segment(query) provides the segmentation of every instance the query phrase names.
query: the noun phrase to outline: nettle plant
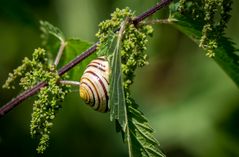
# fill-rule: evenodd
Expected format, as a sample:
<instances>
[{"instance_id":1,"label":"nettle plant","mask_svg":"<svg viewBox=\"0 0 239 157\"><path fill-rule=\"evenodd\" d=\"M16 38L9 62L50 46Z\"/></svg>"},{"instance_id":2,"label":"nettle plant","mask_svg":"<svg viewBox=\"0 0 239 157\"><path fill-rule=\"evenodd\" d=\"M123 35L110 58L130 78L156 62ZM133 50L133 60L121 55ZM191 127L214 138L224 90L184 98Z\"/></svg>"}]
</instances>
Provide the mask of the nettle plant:
<instances>
[{"instance_id":1,"label":"nettle plant","mask_svg":"<svg viewBox=\"0 0 239 157\"><path fill-rule=\"evenodd\" d=\"M99 25L99 30L97 34L99 41L92 46L90 43L77 39L66 39L62 32L56 27L47 22L40 21L43 41L43 48L35 49L31 59L25 58L20 66L11 73L3 86L5 88L14 89L13 81L19 79L19 84L25 91L0 109L0 115L3 116L9 111L19 104L24 100L38 92L36 99L33 105L32 119L30 123L30 133L32 137L36 137L39 141L37 149L37 153L43 153L47 148L49 139L50 131L58 111L62 109L61 103L64 99L66 95L71 93L71 86L79 86L80 97L90 106L95 110L101 112L110 112L110 120L114 121L118 132L122 133L124 142L128 144L129 156L143 157L165 156L160 149L158 140L153 137L153 130L144 116L142 112L138 109L138 105L131 95L130 88L134 81L135 74L135 70L148 64L148 57L145 50L147 46L149 36L152 36L153 32L152 24L166 24L173 25L177 29L184 33L196 43L201 48L205 50L207 56L215 60L225 71L238 86L239 84L239 56L232 41L226 37L224 31L230 18L230 12L232 4L232 0L197 0L199 1L185 0L174 1L168 0L162 0L162 1L144 13L136 17L133 11L128 8L122 9L117 9L111 15L111 19L103 21ZM148 17L169 4L169 13L168 18L162 19L144 20ZM58 70L58 66L66 64Z\"/></svg>"}]
</instances>

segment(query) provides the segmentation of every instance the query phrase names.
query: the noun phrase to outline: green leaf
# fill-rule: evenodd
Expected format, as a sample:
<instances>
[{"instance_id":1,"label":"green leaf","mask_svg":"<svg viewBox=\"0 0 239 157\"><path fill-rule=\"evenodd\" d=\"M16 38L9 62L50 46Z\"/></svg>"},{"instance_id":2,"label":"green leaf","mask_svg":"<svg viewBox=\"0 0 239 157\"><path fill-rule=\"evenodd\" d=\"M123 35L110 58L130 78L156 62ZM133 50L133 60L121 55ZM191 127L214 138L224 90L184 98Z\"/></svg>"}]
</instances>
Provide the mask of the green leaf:
<instances>
[{"instance_id":1,"label":"green leaf","mask_svg":"<svg viewBox=\"0 0 239 157\"><path fill-rule=\"evenodd\" d=\"M114 53L115 47L113 46L117 44L115 39L116 39L115 33L111 31L108 33L108 37L105 43L100 43L98 46L98 51L96 52L98 56L108 56L108 58L107 58L110 62L110 63L112 62L112 58Z\"/></svg>"},{"instance_id":2,"label":"green leaf","mask_svg":"<svg viewBox=\"0 0 239 157\"><path fill-rule=\"evenodd\" d=\"M137 109L138 105L134 101L132 98L129 98L130 93L125 93L123 83L121 66L121 62L120 45L121 41L120 37L118 37L114 52L112 57L111 64L112 69L110 83L110 104L111 120L116 119L116 126L119 130L118 124L120 125L124 140L128 143L129 157L164 157L164 154L160 150L159 144L157 140L153 135L153 131L148 122L141 112ZM127 98L127 103L126 100L126 96Z\"/></svg>"},{"instance_id":3,"label":"green leaf","mask_svg":"<svg viewBox=\"0 0 239 157\"><path fill-rule=\"evenodd\" d=\"M114 51L111 65L112 69L110 80L110 98L109 102L110 106L110 116L111 120L115 119L118 120L118 121L122 128L125 133L127 117L126 111L125 96L124 92L122 75L121 64L121 59L119 43L117 43L117 45Z\"/></svg>"},{"instance_id":4,"label":"green leaf","mask_svg":"<svg viewBox=\"0 0 239 157\"><path fill-rule=\"evenodd\" d=\"M59 64L58 66L60 67L66 64L86 50L91 46L91 43L83 41L79 39L65 39L64 35L60 29L54 26L53 25L46 21L40 21L41 26L40 27L40 28L42 32L43 44L47 51L50 58L51 58L53 61L56 56L62 43L67 43L64 49L64 51ZM86 67L89 63L90 61L96 58L96 54L92 54L92 55L83 60L80 64L75 67L75 68L68 72L70 79L79 80L79 79L83 73Z\"/></svg>"},{"instance_id":5,"label":"green leaf","mask_svg":"<svg viewBox=\"0 0 239 157\"><path fill-rule=\"evenodd\" d=\"M109 63L111 71L110 77L109 92L109 97L110 115L110 119L111 121L116 120L116 129L119 130L123 130L123 132L125 132L127 120L126 106L124 89L123 84L122 74L121 63L121 56L120 51L121 39L118 37L117 39L114 32L110 31L109 33L108 31L108 37L106 41L106 42L100 44L98 48L97 55L100 56L107 56Z\"/></svg>"},{"instance_id":6,"label":"green leaf","mask_svg":"<svg viewBox=\"0 0 239 157\"><path fill-rule=\"evenodd\" d=\"M54 26L48 22L46 21L40 21L40 29L42 32L41 36L42 40L42 44L44 48L47 52L48 57L50 60L51 64L53 64L54 59L56 56L58 52L60 46L63 41L63 39L65 40L63 33L60 30L60 29ZM59 65L62 66L62 64Z\"/></svg>"},{"instance_id":7,"label":"green leaf","mask_svg":"<svg viewBox=\"0 0 239 157\"><path fill-rule=\"evenodd\" d=\"M124 138L128 144L129 156L132 157L164 157L164 155L161 151L157 139L154 138L153 134L153 130L148 123L142 112L137 109L137 105L132 98L129 103L128 101L126 106L125 96L122 77L121 66L120 45L118 41L113 54L112 62L112 70L110 84L110 99L109 103L110 103L111 120L116 119L116 126L118 130L117 124L119 124Z\"/></svg>"},{"instance_id":8,"label":"green leaf","mask_svg":"<svg viewBox=\"0 0 239 157\"><path fill-rule=\"evenodd\" d=\"M41 24L40 28L43 33L44 36L45 34L45 37L48 37L49 35L50 34L54 36L60 40L61 42L65 41L65 39L64 35L60 29L54 26L48 22L46 21L40 21L40 26Z\"/></svg>"},{"instance_id":9,"label":"green leaf","mask_svg":"<svg viewBox=\"0 0 239 157\"><path fill-rule=\"evenodd\" d=\"M137 103L136 105L133 99L131 99L131 103L126 105L128 105L127 110L128 118L127 135L126 135L129 148L129 156L136 157L165 157L165 155L161 152L158 141L154 138L153 134L153 130L144 116L142 112L140 112L137 108Z\"/></svg>"},{"instance_id":10,"label":"green leaf","mask_svg":"<svg viewBox=\"0 0 239 157\"><path fill-rule=\"evenodd\" d=\"M141 112L137 109L138 105L136 105L134 101L130 96L129 87L124 85L123 78L121 58L121 39L123 35L124 29L127 23L124 21L121 25L116 43L114 43L114 35L109 34L108 38L104 44L101 43L98 54L103 55L107 55L109 60L111 69L110 84L110 99L109 103L110 107L110 116L111 120L116 120L116 130L122 132L124 140L128 144L129 156L132 157L163 157L164 155L160 150L158 141L153 137L153 130L149 125L146 119ZM112 47L114 50L112 51Z\"/></svg>"},{"instance_id":11,"label":"green leaf","mask_svg":"<svg viewBox=\"0 0 239 157\"><path fill-rule=\"evenodd\" d=\"M138 111L137 106L134 102L130 95L130 85L132 85L135 71L138 67L143 67L147 62L147 56L144 51L146 49L146 45L147 41L146 37L152 33L152 29L149 25L145 26L142 25L136 28L134 25L129 22L129 18L133 17L133 13L127 8L122 10L118 9L112 15L112 19L103 22L99 25L100 29L97 35L99 38L100 42L98 46L99 50L97 54L102 55L106 55L110 63L111 70L110 85L110 95L109 99L111 120L116 120L116 131L121 131L125 142L127 142L130 157L162 157L164 156L159 147L157 140L153 137L152 130L147 121L144 117L142 113ZM112 32L118 28L120 29L115 33ZM114 42L115 36L117 36L117 39L116 43Z\"/></svg>"},{"instance_id":12,"label":"green leaf","mask_svg":"<svg viewBox=\"0 0 239 157\"><path fill-rule=\"evenodd\" d=\"M230 39L225 37L221 37L218 42L218 47L214 50L215 52L215 57L212 58L218 63L218 64L231 78L236 84L239 88L239 55L235 52L239 51L233 46L235 45ZM197 44L199 45L201 36L202 36L200 24L188 18L177 13L174 13L171 17L177 20L172 23L178 29L184 33L189 37Z\"/></svg>"},{"instance_id":13,"label":"green leaf","mask_svg":"<svg viewBox=\"0 0 239 157\"><path fill-rule=\"evenodd\" d=\"M67 43L67 44L64 50L62 58L62 62L65 64L69 63L72 60L77 56L78 56L85 51L91 46L91 43L87 42L77 39L70 39L66 41ZM71 70L68 73L70 77L71 80L79 80L87 66L91 61L97 57L98 56L94 53L85 59L75 67Z\"/></svg>"}]
</instances>

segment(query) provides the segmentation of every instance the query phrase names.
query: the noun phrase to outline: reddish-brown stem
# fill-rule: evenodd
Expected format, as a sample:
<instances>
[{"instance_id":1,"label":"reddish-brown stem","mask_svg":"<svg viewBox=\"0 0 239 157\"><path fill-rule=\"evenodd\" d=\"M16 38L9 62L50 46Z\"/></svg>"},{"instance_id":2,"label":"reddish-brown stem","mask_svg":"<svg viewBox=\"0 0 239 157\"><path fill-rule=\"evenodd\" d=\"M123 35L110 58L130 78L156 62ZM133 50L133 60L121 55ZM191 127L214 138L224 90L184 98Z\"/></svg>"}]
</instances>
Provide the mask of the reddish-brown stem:
<instances>
[{"instance_id":1,"label":"reddish-brown stem","mask_svg":"<svg viewBox=\"0 0 239 157\"><path fill-rule=\"evenodd\" d=\"M34 95L35 94L43 87L47 85L47 83L45 82L41 82L30 89L29 89L25 91L0 108L0 117L2 117L7 113L18 105L29 97ZM61 68L58 70L59 75L63 75L65 73L70 70L79 63L86 58L96 51L97 45L98 42L93 45L87 50L80 55ZM133 20L132 22L136 25L143 20L148 17L155 13L155 12L168 5L172 0L161 0L160 3L156 4L155 6L151 8L147 11L143 13L134 19Z\"/></svg>"},{"instance_id":2,"label":"reddish-brown stem","mask_svg":"<svg viewBox=\"0 0 239 157\"><path fill-rule=\"evenodd\" d=\"M23 101L29 97L32 96L40 90L40 88L41 88L47 85L47 83L45 82L40 82L40 83L36 85L32 88L25 91L19 95L15 98L13 99L2 107L0 109L0 117L2 117L7 113L14 108Z\"/></svg>"},{"instance_id":3,"label":"reddish-brown stem","mask_svg":"<svg viewBox=\"0 0 239 157\"><path fill-rule=\"evenodd\" d=\"M83 60L95 52L97 47L98 42L97 42L84 52L80 55L78 56L67 64L60 69L59 69L58 73L60 74L58 75L62 75L71 69Z\"/></svg>"},{"instance_id":4,"label":"reddish-brown stem","mask_svg":"<svg viewBox=\"0 0 239 157\"><path fill-rule=\"evenodd\" d=\"M149 9L145 12L140 15L133 20L133 23L136 25L140 22L144 20L146 18L150 16L162 8L166 6L172 2L172 0L161 0L160 2L153 7Z\"/></svg>"}]
</instances>

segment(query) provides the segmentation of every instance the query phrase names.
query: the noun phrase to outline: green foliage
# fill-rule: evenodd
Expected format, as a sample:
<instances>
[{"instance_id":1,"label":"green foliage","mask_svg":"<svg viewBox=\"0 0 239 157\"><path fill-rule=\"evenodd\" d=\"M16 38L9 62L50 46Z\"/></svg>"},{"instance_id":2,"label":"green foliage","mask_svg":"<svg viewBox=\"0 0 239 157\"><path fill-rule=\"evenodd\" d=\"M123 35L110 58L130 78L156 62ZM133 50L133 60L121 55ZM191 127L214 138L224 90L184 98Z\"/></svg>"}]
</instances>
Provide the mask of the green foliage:
<instances>
[{"instance_id":1,"label":"green foliage","mask_svg":"<svg viewBox=\"0 0 239 157\"><path fill-rule=\"evenodd\" d=\"M44 49L39 48L34 51L32 60L26 58L23 60L23 64L16 69L13 74L10 74L9 77L4 85L5 88L9 88L11 84L17 77L21 77L19 85L24 89L28 89L32 87L38 83L44 81L48 83L48 87L43 87L38 94L36 99L33 104L33 110L31 123L30 128L30 132L33 137L39 137L40 141L37 149L38 153L43 153L48 145L50 130L53 124L53 121L57 113L62 106L58 103L64 100L65 96L69 91L69 87L57 83L60 78L57 71L55 67L51 65L48 65L48 60L47 55Z\"/></svg>"},{"instance_id":2,"label":"green foliage","mask_svg":"<svg viewBox=\"0 0 239 157\"><path fill-rule=\"evenodd\" d=\"M16 87L12 85L11 85L17 78L21 77L20 81L20 85L25 89L28 89L32 87L38 83L38 81L42 79L44 75L43 69L48 69L46 55L45 50L39 48L34 51L32 60L31 60L26 57L24 59L22 62L22 65L17 68L12 72L14 73L10 73L8 78L3 86L5 88L9 88L7 89L14 88ZM36 77L34 76L40 76L40 78ZM32 69L32 71L29 71L29 69Z\"/></svg>"},{"instance_id":3,"label":"green foliage","mask_svg":"<svg viewBox=\"0 0 239 157\"><path fill-rule=\"evenodd\" d=\"M65 46L63 55L64 59L61 64L66 64L81 52L85 51L90 45L89 43L76 39L72 39L66 40L63 34L60 29L56 27L45 21L41 21L41 27L44 47L47 49L47 53L44 49L39 48L34 51L32 60L26 58L22 61L22 65L20 66L11 73L3 86L5 88L14 88L13 81L19 78L20 80L19 84L24 90L31 88L40 82L44 81L48 83L46 87L41 88L40 92L38 93L37 98L34 102L33 106L32 121L31 119L30 132L33 137L39 137L39 144L37 149L38 153L43 153L46 148L47 148L49 139L50 129L53 125L53 121L55 118L57 113L62 107L60 103L64 100L66 94L70 92L69 86L64 85L57 83L61 79L68 78L69 76L78 80L81 76L88 63L97 55L93 55L84 60L78 67L73 70L66 76L60 77L56 68L55 65L52 65L53 61L49 57L49 53L55 55L59 52L59 48L63 43ZM55 39L50 38L53 36Z\"/></svg>"},{"instance_id":4,"label":"green foliage","mask_svg":"<svg viewBox=\"0 0 239 157\"><path fill-rule=\"evenodd\" d=\"M124 89L123 85L122 68L122 60L121 55L122 51L121 40L119 36L116 43L114 43L115 36L116 36L113 32L119 28L127 16L127 18L132 18L133 14L128 8L121 10L120 9L116 9L116 11L111 14L111 20L106 20L100 23L99 26L100 29L96 35L99 39L100 40L100 44L98 46L99 51L98 54L102 55L107 56L108 60L109 60L111 69L110 84L110 98L109 102L110 110L110 114L111 120L116 119L118 124L120 124L123 131L124 132L125 132L127 123L127 118Z\"/></svg>"},{"instance_id":5,"label":"green foliage","mask_svg":"<svg viewBox=\"0 0 239 157\"><path fill-rule=\"evenodd\" d=\"M128 131L127 129L129 136L127 138L128 143L130 144L132 149L130 153L130 156L139 157L137 156L150 157L165 156L161 151L159 146L160 146L158 141L154 138L153 134L153 130L150 126L146 118L144 117L142 112L141 112L137 109L138 105L135 102L131 97L129 97L125 99L127 99L128 109L128 123L129 121L128 127Z\"/></svg>"},{"instance_id":6,"label":"green foliage","mask_svg":"<svg viewBox=\"0 0 239 157\"><path fill-rule=\"evenodd\" d=\"M239 55L235 52L239 50L234 47L235 44L228 39L229 38L224 37L224 30L226 26L226 24L229 19L227 19L231 16L227 14L230 9L229 3L227 3L223 2L224 7L221 7L227 10L223 13L225 14L217 25L211 30L211 35L207 37L208 42L209 46L215 45L214 46L214 47L211 52L213 52L213 58L224 70L232 79L239 87ZM201 44L202 40L205 36L204 32L202 31L204 27L205 22L200 20L204 20L203 15L199 16L194 15L193 17L189 16L190 15L185 15L177 11L179 9L177 8L178 4L172 4L170 8L171 12L170 18L174 19L173 25L188 36L196 43L199 45ZM184 12L188 11L185 8ZM200 12L197 10L193 11L196 12ZM193 18L198 17L199 19L195 19ZM204 50L208 51L208 48ZM217 42L212 42L215 41Z\"/></svg>"},{"instance_id":7,"label":"green foliage","mask_svg":"<svg viewBox=\"0 0 239 157\"><path fill-rule=\"evenodd\" d=\"M66 39L65 35L63 33L60 29L46 21L40 21L41 26L40 28L42 32L43 44L44 48L48 51L49 58L54 58L58 51L60 46L65 43L65 45L63 53L61 60L59 64L60 66L64 65L68 63L82 52L83 52L88 49L91 45L91 43L77 39ZM79 79L82 75L84 70L91 60L93 60L97 56L96 54L92 54L92 55L88 57L84 60L77 66L75 68L68 72L69 77L74 80L79 80Z\"/></svg>"},{"instance_id":8,"label":"green foliage","mask_svg":"<svg viewBox=\"0 0 239 157\"><path fill-rule=\"evenodd\" d=\"M44 44L46 44L50 36L51 35L52 35L57 38L61 41L64 42L65 40L65 39L64 35L60 29L54 26L48 22L46 21L40 21L40 26L41 24L40 28L43 33L42 36Z\"/></svg>"},{"instance_id":9,"label":"green foliage","mask_svg":"<svg viewBox=\"0 0 239 157\"><path fill-rule=\"evenodd\" d=\"M16 86L12 85L13 81L22 76L26 70L31 61L26 57L25 57L22 62L22 65L17 68L12 72L14 73L9 73L9 76L5 82L5 84L1 87L8 89L15 89L15 87Z\"/></svg>"},{"instance_id":10,"label":"green foliage","mask_svg":"<svg viewBox=\"0 0 239 157\"><path fill-rule=\"evenodd\" d=\"M47 148L49 139L50 130L53 125L53 121L56 115L56 114L62 107L60 103L64 100L65 96L69 91L70 90L66 87L61 85L62 84L57 84L58 78L54 76L48 80L48 86L41 89L38 95L38 99L34 102L33 106L33 110L31 123L30 132L33 138L35 136L40 136L40 140L39 145L37 149L38 153L43 153L46 148Z\"/></svg>"},{"instance_id":11,"label":"green foliage","mask_svg":"<svg viewBox=\"0 0 239 157\"><path fill-rule=\"evenodd\" d=\"M64 50L63 56L62 59L63 64L67 64L68 63L82 52L83 52L88 49L91 45L89 42L83 41L79 39L70 39L66 40L66 42L67 44ZM85 59L70 71L68 72L68 76L69 74L71 80L79 80L87 66L91 61L97 57L97 56L95 53Z\"/></svg>"},{"instance_id":12,"label":"green foliage","mask_svg":"<svg viewBox=\"0 0 239 157\"><path fill-rule=\"evenodd\" d=\"M224 30L230 18L231 17L229 13L231 10L232 0L201 0L193 1L189 0L185 1L186 0L179 0L179 4L175 4L173 5L178 5L178 7L177 11L179 11L181 15L191 19L198 24L200 28L202 33L199 42L199 47L204 48L202 49L206 50L206 55L210 57L214 57L216 55L214 50L219 46L219 41L224 34Z\"/></svg>"},{"instance_id":13,"label":"green foliage","mask_svg":"<svg viewBox=\"0 0 239 157\"><path fill-rule=\"evenodd\" d=\"M110 84L110 90L109 88L110 94L109 104L110 106L110 116L111 120L116 119L119 123L120 124L123 131L125 132L126 127L127 123L127 115L125 97L123 85L122 71L121 67L122 61L121 63L120 44L120 39L118 37L117 44L114 51L113 52L112 60L110 62L111 71Z\"/></svg>"},{"instance_id":14,"label":"green foliage","mask_svg":"<svg viewBox=\"0 0 239 157\"><path fill-rule=\"evenodd\" d=\"M124 141L128 143L129 156L137 156L149 157L164 156L160 149L158 141L154 138L152 129L143 114L138 108L138 104L134 100L131 95L130 88L133 83L135 75L135 70L148 64L146 51L147 39L148 36L152 35L153 30L151 26L147 25L141 24L136 27L132 22L135 14L128 8L122 10L118 9L111 14L111 19L104 21L99 24L99 32L96 34L100 41L98 45L98 56L107 56L110 63L111 70L110 83L110 114L111 120L116 120L116 124L123 134ZM51 54L53 56L59 52L59 47L64 46L63 60L60 64L66 64L82 52L89 48L90 43L75 39L71 39L67 40L60 29L45 21L40 21L43 40L43 44L46 50L40 48L35 50L33 54L32 60L25 58L20 66L11 73L3 86L5 88L15 88L13 81L20 78L20 86L24 89L28 89L40 82L44 81L49 84L45 87L41 88L33 105L33 110L30 130L32 137L39 137L39 143L37 151L42 154L48 145L50 129L53 125L53 121L57 113L62 107L60 103L70 91L69 87L58 83L59 79L65 79L67 76L60 78L56 67L51 64L52 62L47 55ZM239 55L235 53L236 49L230 39L224 37L224 30L230 18L230 13L232 0L200 0L196 1L188 0L180 0L170 5L170 14L169 21L177 28L188 36L206 51L206 55L213 58L231 77L239 87ZM78 80L90 61L96 57L94 54L88 57L69 73L70 79Z\"/></svg>"},{"instance_id":15,"label":"green foliage","mask_svg":"<svg viewBox=\"0 0 239 157\"><path fill-rule=\"evenodd\" d=\"M153 30L151 26L147 25L141 25L136 28L132 23L126 23L123 30L118 32L118 40L116 43L114 51L110 52L108 51L112 49L112 44L114 40L114 35L111 34L120 27L123 27L122 23L123 23L128 19L133 19L134 13L127 8L122 10L118 9L113 13L111 15L111 19L102 22L99 26L99 32L96 34L100 41L98 48L99 50L98 54L107 55L110 60L112 73L111 74L111 82L113 82L110 86L110 100L114 102L110 102L110 107L111 113L111 117L114 117L121 127L124 136L124 140L128 143L129 155L132 156L144 156L148 157L159 156L164 156L160 150L158 141L153 137L152 132L153 132L142 112L138 111L138 106L135 102L131 96L130 91L130 86L132 85L135 74L135 70L140 67L142 67L148 63L147 56L145 52L146 48L147 41L147 36L152 35ZM124 98L126 103L126 108L127 114L125 114L125 109ZM121 71L123 75L123 80L121 78ZM125 124L121 122L126 120ZM121 79L123 81L123 85L121 82ZM118 101L120 97L122 100ZM105 50L107 46L108 50Z\"/></svg>"}]
</instances>

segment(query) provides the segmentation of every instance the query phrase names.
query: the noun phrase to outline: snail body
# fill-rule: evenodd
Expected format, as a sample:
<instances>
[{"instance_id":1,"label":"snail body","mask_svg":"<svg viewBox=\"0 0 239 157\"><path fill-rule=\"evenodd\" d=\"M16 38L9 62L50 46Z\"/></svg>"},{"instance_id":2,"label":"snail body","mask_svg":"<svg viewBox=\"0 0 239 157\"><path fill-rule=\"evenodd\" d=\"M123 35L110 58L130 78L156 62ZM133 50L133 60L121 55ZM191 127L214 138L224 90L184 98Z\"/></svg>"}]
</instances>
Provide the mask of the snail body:
<instances>
[{"instance_id":1,"label":"snail body","mask_svg":"<svg viewBox=\"0 0 239 157\"><path fill-rule=\"evenodd\" d=\"M110 72L109 67L109 63L106 59L106 57L100 57L90 62L83 74L80 81L80 88L79 93L80 91L80 97L84 100L86 104L93 108L95 110L101 112L105 112L109 111L108 103L109 95L109 74Z\"/></svg>"}]
</instances>

